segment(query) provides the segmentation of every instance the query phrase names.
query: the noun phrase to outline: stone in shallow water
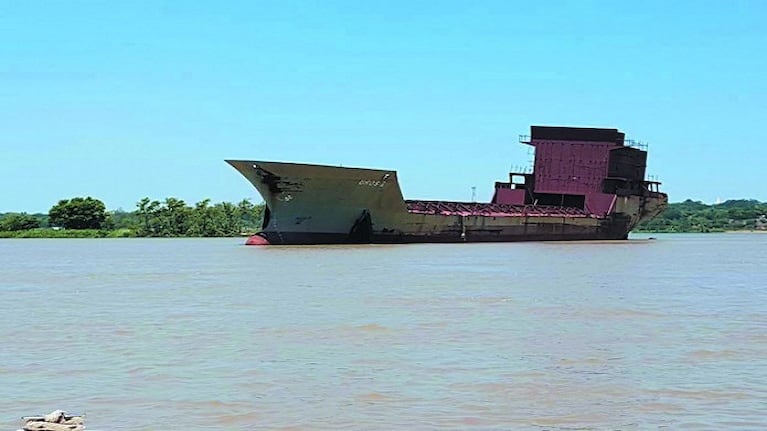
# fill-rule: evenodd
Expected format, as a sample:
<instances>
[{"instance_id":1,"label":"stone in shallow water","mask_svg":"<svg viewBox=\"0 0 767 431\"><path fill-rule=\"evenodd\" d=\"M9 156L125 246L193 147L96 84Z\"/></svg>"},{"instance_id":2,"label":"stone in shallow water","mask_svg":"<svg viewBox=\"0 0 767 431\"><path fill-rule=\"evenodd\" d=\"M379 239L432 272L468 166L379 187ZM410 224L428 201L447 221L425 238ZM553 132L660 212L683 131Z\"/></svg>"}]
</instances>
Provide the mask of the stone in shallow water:
<instances>
[{"instance_id":1,"label":"stone in shallow water","mask_svg":"<svg viewBox=\"0 0 767 431\"><path fill-rule=\"evenodd\" d=\"M65 411L57 410L43 416L24 417L23 431L81 431L85 429L84 424L84 417L75 415L68 415Z\"/></svg>"}]
</instances>

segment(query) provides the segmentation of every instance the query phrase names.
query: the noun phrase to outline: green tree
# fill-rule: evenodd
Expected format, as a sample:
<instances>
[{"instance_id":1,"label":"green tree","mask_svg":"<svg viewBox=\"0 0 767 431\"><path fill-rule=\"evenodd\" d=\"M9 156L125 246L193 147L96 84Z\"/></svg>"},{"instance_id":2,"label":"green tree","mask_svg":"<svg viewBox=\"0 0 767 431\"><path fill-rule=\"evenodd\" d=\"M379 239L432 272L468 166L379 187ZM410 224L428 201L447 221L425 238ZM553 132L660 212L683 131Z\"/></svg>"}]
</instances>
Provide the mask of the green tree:
<instances>
[{"instance_id":1,"label":"green tree","mask_svg":"<svg viewBox=\"0 0 767 431\"><path fill-rule=\"evenodd\" d=\"M217 236L235 236L240 234L242 229L242 218L239 208L233 204L228 202L223 202L215 205L217 215L216 219L217 223Z\"/></svg>"},{"instance_id":2,"label":"green tree","mask_svg":"<svg viewBox=\"0 0 767 431\"><path fill-rule=\"evenodd\" d=\"M205 199L197 203L192 207L185 204L183 200L170 197L161 202L144 198L137 203L137 208L130 218L117 212L112 214L115 226L119 226L127 219L132 219L135 227L137 236L152 236L173 237L184 236L207 237L238 236L245 230L254 231L260 227L264 209L264 204L254 205L247 199L236 204L225 202L211 204L211 199Z\"/></svg>"},{"instance_id":3,"label":"green tree","mask_svg":"<svg viewBox=\"0 0 767 431\"><path fill-rule=\"evenodd\" d=\"M137 212L130 212L119 209L108 214L108 218L111 219L114 229L127 229L138 230L141 224L139 220Z\"/></svg>"},{"instance_id":4,"label":"green tree","mask_svg":"<svg viewBox=\"0 0 767 431\"><path fill-rule=\"evenodd\" d=\"M182 236L186 235L189 227L190 212L190 208L186 206L185 201L171 197L165 198L164 207L160 209L162 223L161 236Z\"/></svg>"},{"instance_id":5,"label":"green tree","mask_svg":"<svg viewBox=\"0 0 767 431\"><path fill-rule=\"evenodd\" d=\"M69 229L100 229L103 227L107 217L105 205L100 200L89 197L84 198L80 197L76 197L69 200L61 200L49 210L49 223L53 226L57 226Z\"/></svg>"},{"instance_id":6,"label":"green tree","mask_svg":"<svg viewBox=\"0 0 767 431\"><path fill-rule=\"evenodd\" d=\"M23 213L11 213L4 215L0 221L0 231L17 231L28 230L40 227L40 223L36 217Z\"/></svg>"},{"instance_id":7,"label":"green tree","mask_svg":"<svg viewBox=\"0 0 767 431\"><path fill-rule=\"evenodd\" d=\"M137 210L135 213L139 220L139 226L137 230L137 235L142 236L158 236L159 226L158 214L160 206L160 202L150 200L147 196L137 203Z\"/></svg>"},{"instance_id":8,"label":"green tree","mask_svg":"<svg viewBox=\"0 0 767 431\"><path fill-rule=\"evenodd\" d=\"M204 199L196 204L192 210L191 223L188 232L189 236L210 236L209 233L214 223L213 218L212 209L209 205L210 203L210 199Z\"/></svg>"},{"instance_id":9,"label":"green tree","mask_svg":"<svg viewBox=\"0 0 767 431\"><path fill-rule=\"evenodd\" d=\"M263 218L264 208L264 204L254 205L249 199L243 199L238 205L242 222L242 229L249 231L254 231L260 229Z\"/></svg>"},{"instance_id":10,"label":"green tree","mask_svg":"<svg viewBox=\"0 0 767 431\"><path fill-rule=\"evenodd\" d=\"M679 203L671 203L666 211L653 219L638 226L637 230L667 232L711 232L732 230L759 229L765 229L757 220L767 213L767 205L756 200L730 200L720 204L708 205L690 199Z\"/></svg>"}]
</instances>

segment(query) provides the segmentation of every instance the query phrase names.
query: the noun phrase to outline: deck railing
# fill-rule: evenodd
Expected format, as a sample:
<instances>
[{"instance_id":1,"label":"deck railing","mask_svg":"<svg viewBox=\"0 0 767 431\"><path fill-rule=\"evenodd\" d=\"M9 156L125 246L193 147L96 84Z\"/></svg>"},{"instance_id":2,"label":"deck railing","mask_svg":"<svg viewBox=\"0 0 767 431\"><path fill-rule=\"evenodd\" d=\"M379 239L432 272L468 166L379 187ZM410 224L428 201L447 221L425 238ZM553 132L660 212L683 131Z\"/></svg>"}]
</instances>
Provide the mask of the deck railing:
<instances>
[{"instance_id":1,"label":"deck railing","mask_svg":"<svg viewBox=\"0 0 767 431\"><path fill-rule=\"evenodd\" d=\"M533 217L542 216L577 217L586 217L591 215L581 208L537 205L519 205L501 204L436 201L406 200L408 212L420 214L439 215L480 216L505 217L518 216L529 216Z\"/></svg>"}]
</instances>

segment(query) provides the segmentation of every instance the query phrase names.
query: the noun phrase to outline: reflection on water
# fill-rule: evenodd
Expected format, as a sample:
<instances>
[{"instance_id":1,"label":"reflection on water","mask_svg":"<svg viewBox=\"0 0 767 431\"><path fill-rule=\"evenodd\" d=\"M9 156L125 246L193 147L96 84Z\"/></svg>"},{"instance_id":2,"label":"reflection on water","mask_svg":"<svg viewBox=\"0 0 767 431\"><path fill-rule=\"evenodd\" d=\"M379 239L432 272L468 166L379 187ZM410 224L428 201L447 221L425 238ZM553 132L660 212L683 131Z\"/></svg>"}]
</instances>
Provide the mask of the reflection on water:
<instances>
[{"instance_id":1,"label":"reflection on water","mask_svg":"<svg viewBox=\"0 0 767 431\"><path fill-rule=\"evenodd\" d=\"M0 429L15 429L21 416L59 409L86 413L89 428L106 430L335 429L765 429L767 397L767 268L764 257L767 235L657 235L658 239L615 242L244 248L239 239L183 240L0 240L0 313Z\"/></svg>"}]
</instances>

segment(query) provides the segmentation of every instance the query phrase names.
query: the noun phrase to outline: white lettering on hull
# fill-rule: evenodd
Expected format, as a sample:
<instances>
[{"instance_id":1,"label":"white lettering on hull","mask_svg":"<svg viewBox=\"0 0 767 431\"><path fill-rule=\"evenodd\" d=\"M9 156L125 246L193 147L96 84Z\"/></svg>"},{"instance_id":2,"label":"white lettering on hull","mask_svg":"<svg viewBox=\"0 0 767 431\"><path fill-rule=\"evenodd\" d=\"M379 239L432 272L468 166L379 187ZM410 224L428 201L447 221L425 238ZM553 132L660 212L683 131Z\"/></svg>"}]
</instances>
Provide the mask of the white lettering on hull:
<instances>
[{"instance_id":1,"label":"white lettering on hull","mask_svg":"<svg viewBox=\"0 0 767 431\"><path fill-rule=\"evenodd\" d=\"M360 186L364 186L382 188L386 185L386 181L376 180L367 180L363 179L358 182L359 187Z\"/></svg>"}]
</instances>

